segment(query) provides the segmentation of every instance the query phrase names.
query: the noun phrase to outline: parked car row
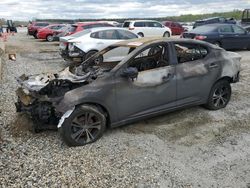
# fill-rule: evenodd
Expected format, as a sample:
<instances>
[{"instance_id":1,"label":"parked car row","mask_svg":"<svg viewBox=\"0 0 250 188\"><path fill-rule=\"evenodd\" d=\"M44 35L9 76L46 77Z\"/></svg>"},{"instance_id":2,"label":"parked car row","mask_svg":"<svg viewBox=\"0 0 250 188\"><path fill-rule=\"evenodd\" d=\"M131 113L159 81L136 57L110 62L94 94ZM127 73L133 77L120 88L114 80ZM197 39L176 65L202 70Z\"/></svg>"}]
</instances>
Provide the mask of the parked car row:
<instances>
[{"instance_id":1,"label":"parked car row","mask_svg":"<svg viewBox=\"0 0 250 188\"><path fill-rule=\"evenodd\" d=\"M44 39L50 42L53 41L58 41L59 39L59 37L70 35L86 29L97 27L112 27L114 26L110 24L105 22L81 22L74 24L51 24L44 22L34 22L28 26L28 35L31 35L35 37L33 38L40 39Z\"/></svg>"},{"instance_id":2,"label":"parked car row","mask_svg":"<svg viewBox=\"0 0 250 188\"><path fill-rule=\"evenodd\" d=\"M75 33L75 34L60 38L60 53L62 57L66 60L77 62L81 62L87 59L97 52L98 52L110 45L124 40L133 39L141 37L170 37L172 33L170 28L166 27L159 22L151 20L136 20L132 21L125 21L122 28L114 27L101 27L96 25L98 24L87 25L87 29L85 24L85 27L83 31Z\"/></svg>"},{"instance_id":3,"label":"parked car row","mask_svg":"<svg viewBox=\"0 0 250 188\"><path fill-rule=\"evenodd\" d=\"M97 52L102 50L108 46L120 41L125 40L138 38L139 36L130 31L123 28L113 27L97 27L95 28L87 29L69 36L63 37L60 38L60 53L62 57L66 60L68 60L76 62L81 62L90 57Z\"/></svg>"}]
</instances>

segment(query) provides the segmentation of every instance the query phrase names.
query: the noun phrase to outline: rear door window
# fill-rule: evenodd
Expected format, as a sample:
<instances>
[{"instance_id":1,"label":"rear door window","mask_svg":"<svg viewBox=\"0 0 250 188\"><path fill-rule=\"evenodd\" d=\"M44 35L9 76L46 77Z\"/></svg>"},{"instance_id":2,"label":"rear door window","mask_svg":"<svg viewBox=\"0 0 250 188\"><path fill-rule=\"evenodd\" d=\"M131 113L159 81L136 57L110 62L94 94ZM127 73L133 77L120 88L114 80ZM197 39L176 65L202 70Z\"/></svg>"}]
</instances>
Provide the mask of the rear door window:
<instances>
[{"instance_id":1,"label":"rear door window","mask_svg":"<svg viewBox=\"0 0 250 188\"><path fill-rule=\"evenodd\" d=\"M231 25L223 25L225 26L221 26L219 29L220 34L221 33L225 33L225 34L229 33L233 33L233 29L232 29Z\"/></svg>"},{"instance_id":2,"label":"rear door window","mask_svg":"<svg viewBox=\"0 0 250 188\"><path fill-rule=\"evenodd\" d=\"M134 25L134 27L145 27L145 22L135 22Z\"/></svg>"},{"instance_id":3,"label":"rear door window","mask_svg":"<svg viewBox=\"0 0 250 188\"><path fill-rule=\"evenodd\" d=\"M138 38L138 36L131 32L123 30L116 30L118 31L119 39L131 39Z\"/></svg>"},{"instance_id":4,"label":"rear door window","mask_svg":"<svg viewBox=\"0 0 250 188\"><path fill-rule=\"evenodd\" d=\"M234 25L233 24L233 29L234 33L239 34L245 34L246 33L244 29L238 26Z\"/></svg>"},{"instance_id":5,"label":"rear door window","mask_svg":"<svg viewBox=\"0 0 250 188\"><path fill-rule=\"evenodd\" d=\"M153 22L153 27L156 27L161 28L163 26L161 24L157 22Z\"/></svg>"},{"instance_id":6,"label":"rear door window","mask_svg":"<svg viewBox=\"0 0 250 188\"><path fill-rule=\"evenodd\" d=\"M154 22L147 22L145 23L146 27L154 27Z\"/></svg>"},{"instance_id":7,"label":"rear door window","mask_svg":"<svg viewBox=\"0 0 250 188\"><path fill-rule=\"evenodd\" d=\"M118 34L119 33L115 30L103 30L105 31L101 31L92 33L90 37L92 38L103 39L113 40L117 40L119 39Z\"/></svg>"},{"instance_id":8,"label":"rear door window","mask_svg":"<svg viewBox=\"0 0 250 188\"><path fill-rule=\"evenodd\" d=\"M200 45L196 44L180 43L176 43L175 46L178 63L184 63L194 61L205 58L207 56L208 52L208 50L204 47Z\"/></svg>"},{"instance_id":9,"label":"rear door window","mask_svg":"<svg viewBox=\"0 0 250 188\"><path fill-rule=\"evenodd\" d=\"M35 26L48 26L50 24L46 23L36 23Z\"/></svg>"}]
</instances>

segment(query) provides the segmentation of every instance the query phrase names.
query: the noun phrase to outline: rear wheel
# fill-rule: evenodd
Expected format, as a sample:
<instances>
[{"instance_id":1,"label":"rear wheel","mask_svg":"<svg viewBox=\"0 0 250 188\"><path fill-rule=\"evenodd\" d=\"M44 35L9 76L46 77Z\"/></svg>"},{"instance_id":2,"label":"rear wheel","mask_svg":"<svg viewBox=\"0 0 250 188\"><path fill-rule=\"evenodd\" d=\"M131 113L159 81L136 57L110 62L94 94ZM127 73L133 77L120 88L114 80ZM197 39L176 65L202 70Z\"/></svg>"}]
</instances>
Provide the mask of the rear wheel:
<instances>
[{"instance_id":1,"label":"rear wheel","mask_svg":"<svg viewBox=\"0 0 250 188\"><path fill-rule=\"evenodd\" d=\"M48 35L46 38L46 39L48 42L52 42L53 40L53 36L52 35Z\"/></svg>"},{"instance_id":2,"label":"rear wheel","mask_svg":"<svg viewBox=\"0 0 250 188\"><path fill-rule=\"evenodd\" d=\"M106 120L105 116L102 111L97 108L96 106L88 105L83 105L76 108L69 117L65 120L60 129L61 136L68 146L81 146L94 142L100 138L105 130L106 126Z\"/></svg>"},{"instance_id":3,"label":"rear wheel","mask_svg":"<svg viewBox=\"0 0 250 188\"><path fill-rule=\"evenodd\" d=\"M170 33L169 32L165 32L163 35L163 37L170 37Z\"/></svg>"},{"instance_id":4,"label":"rear wheel","mask_svg":"<svg viewBox=\"0 0 250 188\"><path fill-rule=\"evenodd\" d=\"M215 83L210 92L209 97L206 105L205 106L206 108L212 110L217 110L226 107L229 101L230 101L231 93L231 88L230 83L226 80L222 80Z\"/></svg>"}]
</instances>

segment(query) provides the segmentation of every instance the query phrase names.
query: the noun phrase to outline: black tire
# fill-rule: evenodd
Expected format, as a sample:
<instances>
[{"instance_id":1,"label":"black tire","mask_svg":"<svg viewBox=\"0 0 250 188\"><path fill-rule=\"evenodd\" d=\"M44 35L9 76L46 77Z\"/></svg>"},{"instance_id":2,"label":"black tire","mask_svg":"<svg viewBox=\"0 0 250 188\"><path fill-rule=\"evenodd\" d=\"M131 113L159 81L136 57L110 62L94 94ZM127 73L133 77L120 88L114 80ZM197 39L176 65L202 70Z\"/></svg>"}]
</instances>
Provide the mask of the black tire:
<instances>
[{"instance_id":1,"label":"black tire","mask_svg":"<svg viewBox=\"0 0 250 188\"><path fill-rule=\"evenodd\" d=\"M38 40L37 33L36 31L33 35L33 36L36 40L37 38Z\"/></svg>"},{"instance_id":2,"label":"black tire","mask_svg":"<svg viewBox=\"0 0 250 188\"><path fill-rule=\"evenodd\" d=\"M207 109L212 110L216 110L220 109L225 108L230 100L231 96L231 88L230 83L226 80L221 80L216 83L215 83L210 92L209 97L207 102L208 103L204 105Z\"/></svg>"},{"instance_id":3,"label":"black tire","mask_svg":"<svg viewBox=\"0 0 250 188\"><path fill-rule=\"evenodd\" d=\"M94 142L100 138L103 134L106 128L106 118L103 112L95 106L91 105L82 105L78 107L76 107L76 108L68 118L66 118L60 129L60 133L62 138L67 145L70 146L81 146ZM86 121L86 117L87 115L87 119ZM92 128L89 127L91 126Z\"/></svg>"},{"instance_id":4,"label":"black tire","mask_svg":"<svg viewBox=\"0 0 250 188\"><path fill-rule=\"evenodd\" d=\"M46 38L46 39L48 42L52 42L54 39L53 40L53 35L48 35Z\"/></svg>"},{"instance_id":5,"label":"black tire","mask_svg":"<svg viewBox=\"0 0 250 188\"><path fill-rule=\"evenodd\" d=\"M170 33L169 32L165 32L163 35L163 37L170 37Z\"/></svg>"},{"instance_id":6,"label":"black tire","mask_svg":"<svg viewBox=\"0 0 250 188\"><path fill-rule=\"evenodd\" d=\"M144 37L144 34L141 32L140 31L137 35L141 36L139 37Z\"/></svg>"}]
</instances>

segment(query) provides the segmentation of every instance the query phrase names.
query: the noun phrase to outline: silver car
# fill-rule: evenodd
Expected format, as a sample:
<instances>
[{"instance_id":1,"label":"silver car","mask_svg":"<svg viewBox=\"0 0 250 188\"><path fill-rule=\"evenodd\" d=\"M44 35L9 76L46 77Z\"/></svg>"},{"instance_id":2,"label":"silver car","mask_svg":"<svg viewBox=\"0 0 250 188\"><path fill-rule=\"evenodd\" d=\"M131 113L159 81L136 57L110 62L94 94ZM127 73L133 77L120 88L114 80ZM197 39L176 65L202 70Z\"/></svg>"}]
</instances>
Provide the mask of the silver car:
<instances>
[{"instance_id":1,"label":"silver car","mask_svg":"<svg viewBox=\"0 0 250 188\"><path fill-rule=\"evenodd\" d=\"M230 99L231 93L231 83L239 82L240 64L241 57L235 53L226 51L214 45L204 42L192 40L178 39L180 40L163 38L153 39L142 38L140 39L123 41L110 46L101 51L84 62L79 66L72 69L68 68L58 73L49 73L31 76L22 76L17 80L21 86L17 91L18 99L16 106L18 112L26 112L30 114L35 122L36 130L46 128L46 124L52 124L60 129L63 140L70 146L78 146L87 144L95 141L100 138L107 127L116 127L172 111L189 106L202 105L211 110L217 110L226 107ZM100 58L103 61L95 61Z\"/></svg>"},{"instance_id":2,"label":"silver car","mask_svg":"<svg viewBox=\"0 0 250 188\"><path fill-rule=\"evenodd\" d=\"M77 61L81 62L87 59L97 52L98 52L111 45L115 43L120 41L138 38L140 36L138 36L130 31L127 31L126 29L114 27L97 27L99 28L95 28L87 29L69 36L63 37L60 38L60 53L63 58L70 61L77 62Z\"/></svg>"}]
</instances>

